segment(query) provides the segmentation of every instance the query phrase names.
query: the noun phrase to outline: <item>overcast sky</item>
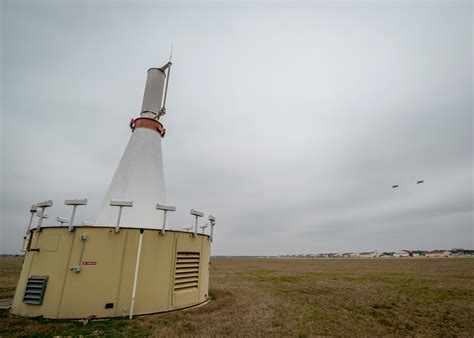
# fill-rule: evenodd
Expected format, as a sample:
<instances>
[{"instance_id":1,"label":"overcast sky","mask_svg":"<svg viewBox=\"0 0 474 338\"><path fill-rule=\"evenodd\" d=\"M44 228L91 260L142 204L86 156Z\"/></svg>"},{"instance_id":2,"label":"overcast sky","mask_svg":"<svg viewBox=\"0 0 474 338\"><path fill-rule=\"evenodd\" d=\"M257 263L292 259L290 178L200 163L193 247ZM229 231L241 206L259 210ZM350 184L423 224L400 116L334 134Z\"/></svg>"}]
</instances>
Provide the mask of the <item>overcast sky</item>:
<instances>
[{"instance_id":1,"label":"overcast sky","mask_svg":"<svg viewBox=\"0 0 474 338\"><path fill-rule=\"evenodd\" d=\"M162 120L168 132L162 143L168 202L179 208L168 220L176 229L192 221L188 209L200 209L217 217L213 254L254 255L353 251L474 247L473 222L473 89L472 82L473 10L471 1L407 2L222 3L164 3L97 1L2 1L1 66L1 253L17 253L28 221L30 205L48 198L55 201L47 224L53 225L56 216L69 217L70 210L63 205L64 198L88 197L89 205L78 210L77 221L93 221L131 134L127 123L140 112L147 68L165 64L174 41L173 63L166 115Z\"/></svg>"}]
</instances>

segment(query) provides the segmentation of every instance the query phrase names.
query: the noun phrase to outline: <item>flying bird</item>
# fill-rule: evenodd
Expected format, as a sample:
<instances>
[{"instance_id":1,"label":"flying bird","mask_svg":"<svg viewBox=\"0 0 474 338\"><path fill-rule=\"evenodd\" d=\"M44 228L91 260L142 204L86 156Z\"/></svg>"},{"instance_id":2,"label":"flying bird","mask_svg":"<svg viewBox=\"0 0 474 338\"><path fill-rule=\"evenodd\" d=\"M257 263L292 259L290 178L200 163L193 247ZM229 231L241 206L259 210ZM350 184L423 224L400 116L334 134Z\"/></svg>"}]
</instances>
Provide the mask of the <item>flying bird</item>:
<instances>
[{"instance_id":1,"label":"flying bird","mask_svg":"<svg viewBox=\"0 0 474 338\"><path fill-rule=\"evenodd\" d=\"M392 188L398 188L398 184L396 185L392 185Z\"/></svg>"},{"instance_id":2,"label":"flying bird","mask_svg":"<svg viewBox=\"0 0 474 338\"><path fill-rule=\"evenodd\" d=\"M424 180L421 180L417 181L417 185L418 184L424 183Z\"/></svg>"}]
</instances>

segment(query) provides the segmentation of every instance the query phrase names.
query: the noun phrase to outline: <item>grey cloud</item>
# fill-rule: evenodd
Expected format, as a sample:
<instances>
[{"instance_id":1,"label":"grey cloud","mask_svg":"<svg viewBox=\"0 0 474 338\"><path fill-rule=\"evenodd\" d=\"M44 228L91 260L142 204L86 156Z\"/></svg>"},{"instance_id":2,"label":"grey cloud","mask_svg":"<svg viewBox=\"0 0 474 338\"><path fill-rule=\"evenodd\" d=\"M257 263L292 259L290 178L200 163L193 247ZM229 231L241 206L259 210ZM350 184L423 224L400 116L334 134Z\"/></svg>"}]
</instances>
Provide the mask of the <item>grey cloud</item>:
<instances>
[{"instance_id":1,"label":"grey cloud","mask_svg":"<svg viewBox=\"0 0 474 338\"><path fill-rule=\"evenodd\" d=\"M1 241L0 252L17 252L28 217L28 208L34 202L50 198L56 201L51 216L67 216L70 210L61 204L65 198L86 196L91 203L80 211L79 220L93 220L130 135L128 120L137 115L141 102L147 67L164 64L174 40L174 60L166 116L162 119L168 131L163 143L167 199L179 208L169 219L175 227L192 222L187 210L197 207L218 216L213 254L268 254L382 249L473 247L472 104L472 5L469 1L417 3L216 3L36 3L4 1L2 7ZM416 179L425 179L425 184L416 186ZM400 189L390 189L398 182Z\"/></svg>"}]
</instances>

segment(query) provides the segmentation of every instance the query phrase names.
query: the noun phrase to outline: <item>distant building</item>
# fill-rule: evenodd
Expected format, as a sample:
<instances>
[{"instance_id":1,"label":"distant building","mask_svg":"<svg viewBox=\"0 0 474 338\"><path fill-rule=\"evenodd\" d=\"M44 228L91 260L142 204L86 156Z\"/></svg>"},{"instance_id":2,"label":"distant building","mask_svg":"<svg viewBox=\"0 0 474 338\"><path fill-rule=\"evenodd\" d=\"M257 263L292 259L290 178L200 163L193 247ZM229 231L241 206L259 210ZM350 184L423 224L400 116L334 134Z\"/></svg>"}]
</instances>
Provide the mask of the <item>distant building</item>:
<instances>
[{"instance_id":1,"label":"distant building","mask_svg":"<svg viewBox=\"0 0 474 338\"><path fill-rule=\"evenodd\" d=\"M389 257L393 257L394 256L394 252L384 252L380 254L380 257L385 257L385 258Z\"/></svg>"},{"instance_id":2,"label":"distant building","mask_svg":"<svg viewBox=\"0 0 474 338\"><path fill-rule=\"evenodd\" d=\"M318 256L316 257L323 258L330 258L337 257L338 254L336 253L321 253L316 255Z\"/></svg>"},{"instance_id":3,"label":"distant building","mask_svg":"<svg viewBox=\"0 0 474 338\"><path fill-rule=\"evenodd\" d=\"M399 250L395 252L393 256L396 257L412 257L413 255L411 251L405 250Z\"/></svg>"},{"instance_id":4,"label":"distant building","mask_svg":"<svg viewBox=\"0 0 474 338\"><path fill-rule=\"evenodd\" d=\"M432 250L434 251L429 251L425 252L425 256L428 257L448 257L452 255L452 254L450 251L446 250Z\"/></svg>"},{"instance_id":5,"label":"distant building","mask_svg":"<svg viewBox=\"0 0 474 338\"><path fill-rule=\"evenodd\" d=\"M377 252L375 251L371 252L363 252L359 253L359 257L364 258L372 258L377 257L379 256Z\"/></svg>"}]
</instances>

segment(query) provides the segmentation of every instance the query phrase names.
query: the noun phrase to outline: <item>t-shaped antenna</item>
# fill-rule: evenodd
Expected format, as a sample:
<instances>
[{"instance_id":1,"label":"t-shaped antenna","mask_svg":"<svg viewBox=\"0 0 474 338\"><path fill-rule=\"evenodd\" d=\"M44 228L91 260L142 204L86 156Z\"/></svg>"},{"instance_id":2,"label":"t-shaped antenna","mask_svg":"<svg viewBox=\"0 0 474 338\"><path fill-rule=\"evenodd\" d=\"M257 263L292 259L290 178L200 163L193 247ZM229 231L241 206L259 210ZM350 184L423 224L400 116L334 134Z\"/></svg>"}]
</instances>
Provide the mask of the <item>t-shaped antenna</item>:
<instances>
[{"instance_id":1,"label":"t-shaped antenna","mask_svg":"<svg viewBox=\"0 0 474 338\"><path fill-rule=\"evenodd\" d=\"M196 237L198 225L198 217L203 217L204 215L204 213L193 209L191 209L190 212L191 215L195 216L195 223L193 237Z\"/></svg>"},{"instance_id":2,"label":"t-shaped antenna","mask_svg":"<svg viewBox=\"0 0 474 338\"><path fill-rule=\"evenodd\" d=\"M119 207L118 220L117 218L116 230L115 228L116 233L119 232L120 228L120 223L122 211L123 206L124 207L133 207L133 201L129 200L111 200L110 202L110 206L117 206Z\"/></svg>"},{"instance_id":3,"label":"t-shaped antenna","mask_svg":"<svg viewBox=\"0 0 474 338\"><path fill-rule=\"evenodd\" d=\"M162 228L160 232L162 234L166 233L165 232L166 224L166 220L167 212L170 211L176 211L176 207L175 206L160 204L159 203L156 205L156 209L164 211L164 214Z\"/></svg>"},{"instance_id":4,"label":"t-shaped antenna","mask_svg":"<svg viewBox=\"0 0 474 338\"><path fill-rule=\"evenodd\" d=\"M70 220L66 218L62 217L57 217L56 220L59 224L60 222L60 226L63 226L63 224L71 222L70 221Z\"/></svg>"},{"instance_id":5,"label":"t-shaped antenna","mask_svg":"<svg viewBox=\"0 0 474 338\"><path fill-rule=\"evenodd\" d=\"M48 201L41 202L36 204L36 207L41 209L40 211L39 218L37 226L36 231L40 231L45 214L45 209L52 206L53 205L53 201L51 200L46 200Z\"/></svg>"},{"instance_id":6,"label":"t-shaped antenna","mask_svg":"<svg viewBox=\"0 0 474 338\"><path fill-rule=\"evenodd\" d=\"M198 227L201 229L202 229L202 230L203 235L205 230L208 226L208 224L204 224Z\"/></svg>"},{"instance_id":7,"label":"t-shaped antenna","mask_svg":"<svg viewBox=\"0 0 474 338\"><path fill-rule=\"evenodd\" d=\"M71 232L74 230L74 226L73 224L77 206L82 205L87 205L87 199L66 199L64 202L65 205L72 205L73 207L72 214L70 220L68 231Z\"/></svg>"},{"instance_id":8,"label":"t-shaped antenna","mask_svg":"<svg viewBox=\"0 0 474 338\"><path fill-rule=\"evenodd\" d=\"M40 217L44 219L48 219L49 217L49 216L46 212L40 213L37 212L36 215L38 217Z\"/></svg>"}]
</instances>

